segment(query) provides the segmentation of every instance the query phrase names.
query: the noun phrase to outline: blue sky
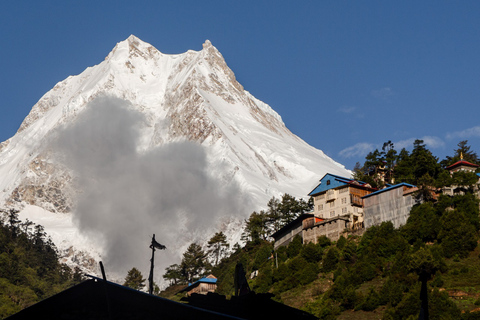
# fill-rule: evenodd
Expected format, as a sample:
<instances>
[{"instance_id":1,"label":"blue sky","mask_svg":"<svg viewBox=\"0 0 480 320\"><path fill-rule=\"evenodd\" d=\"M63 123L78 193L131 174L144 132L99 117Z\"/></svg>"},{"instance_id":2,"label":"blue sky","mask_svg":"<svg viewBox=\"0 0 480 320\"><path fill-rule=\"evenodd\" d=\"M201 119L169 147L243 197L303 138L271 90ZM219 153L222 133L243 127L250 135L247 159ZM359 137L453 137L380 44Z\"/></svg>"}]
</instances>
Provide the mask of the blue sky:
<instances>
[{"instance_id":1,"label":"blue sky","mask_svg":"<svg viewBox=\"0 0 480 320\"><path fill-rule=\"evenodd\" d=\"M451 154L459 141L467 139L473 150L480 154L480 40L480 1L186 1L20 1L0 1L0 29L2 37L0 49L0 142L12 137L33 105L58 82L102 61L115 45L132 34L153 45L163 53L182 53L189 49L201 50L203 41L209 39L223 55L241 84L257 98L267 103L281 115L288 128L307 142L351 169L357 161L363 162L367 152L380 147L387 140L392 140L399 151L403 146L410 150L414 139L424 139L429 149L441 159Z\"/></svg>"}]
</instances>

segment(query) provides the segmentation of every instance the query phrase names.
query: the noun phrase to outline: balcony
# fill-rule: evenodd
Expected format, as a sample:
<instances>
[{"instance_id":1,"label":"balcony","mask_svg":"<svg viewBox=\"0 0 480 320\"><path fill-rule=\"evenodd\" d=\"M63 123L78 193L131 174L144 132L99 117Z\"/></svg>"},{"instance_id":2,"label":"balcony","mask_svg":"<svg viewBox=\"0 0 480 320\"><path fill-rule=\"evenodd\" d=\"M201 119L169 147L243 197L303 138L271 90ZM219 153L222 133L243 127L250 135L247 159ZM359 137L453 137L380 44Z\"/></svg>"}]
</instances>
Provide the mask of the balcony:
<instances>
[{"instance_id":1,"label":"balcony","mask_svg":"<svg viewBox=\"0 0 480 320\"><path fill-rule=\"evenodd\" d=\"M351 204L356 206L363 207L363 200L360 196L352 194L350 194L350 196Z\"/></svg>"},{"instance_id":2,"label":"balcony","mask_svg":"<svg viewBox=\"0 0 480 320\"><path fill-rule=\"evenodd\" d=\"M328 190L326 194L326 201L336 200L334 199L336 199L336 195L335 190Z\"/></svg>"}]
</instances>

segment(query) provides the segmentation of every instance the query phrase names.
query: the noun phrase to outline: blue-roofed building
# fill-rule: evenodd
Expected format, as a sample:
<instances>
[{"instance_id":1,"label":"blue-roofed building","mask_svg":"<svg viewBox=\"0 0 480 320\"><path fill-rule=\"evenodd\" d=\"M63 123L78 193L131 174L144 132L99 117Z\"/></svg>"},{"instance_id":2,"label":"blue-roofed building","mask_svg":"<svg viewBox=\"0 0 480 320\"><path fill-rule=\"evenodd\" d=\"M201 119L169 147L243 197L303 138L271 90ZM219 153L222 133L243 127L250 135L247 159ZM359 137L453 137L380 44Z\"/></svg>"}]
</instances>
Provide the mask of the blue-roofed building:
<instances>
[{"instance_id":1,"label":"blue-roofed building","mask_svg":"<svg viewBox=\"0 0 480 320\"><path fill-rule=\"evenodd\" d=\"M333 241L337 240L345 229L363 229L363 202L362 197L376 190L366 183L349 178L339 176L328 173L320 180L320 183L308 194L314 198L314 209L313 213L316 218L322 219L322 221L317 221L313 219L304 220L304 243L309 242L316 242L318 236L324 235L328 237Z\"/></svg>"},{"instance_id":2,"label":"blue-roofed building","mask_svg":"<svg viewBox=\"0 0 480 320\"><path fill-rule=\"evenodd\" d=\"M206 294L210 292L215 292L217 285L216 286L217 281L216 277L210 274L210 275L199 280L191 284L190 284L185 288L178 292L187 292L188 297L189 296L194 293L199 294Z\"/></svg>"},{"instance_id":3,"label":"blue-roofed building","mask_svg":"<svg viewBox=\"0 0 480 320\"><path fill-rule=\"evenodd\" d=\"M363 197L364 205L364 224L366 229L374 225L378 225L384 222L391 221L396 229L398 228L406 223L411 209L416 202L414 196L414 192L418 190L415 186L407 183L399 183L369 194Z\"/></svg>"}]
</instances>

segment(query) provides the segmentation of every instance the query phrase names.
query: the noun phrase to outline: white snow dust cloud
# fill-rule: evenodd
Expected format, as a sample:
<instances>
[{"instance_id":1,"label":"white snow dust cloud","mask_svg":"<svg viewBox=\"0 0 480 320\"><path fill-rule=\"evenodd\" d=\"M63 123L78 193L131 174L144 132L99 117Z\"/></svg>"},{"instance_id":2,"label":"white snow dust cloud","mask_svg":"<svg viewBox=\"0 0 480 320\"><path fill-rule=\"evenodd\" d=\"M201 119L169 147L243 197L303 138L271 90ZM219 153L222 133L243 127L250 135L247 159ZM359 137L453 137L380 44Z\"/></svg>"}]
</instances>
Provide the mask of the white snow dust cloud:
<instances>
[{"instance_id":1,"label":"white snow dust cloud","mask_svg":"<svg viewBox=\"0 0 480 320\"><path fill-rule=\"evenodd\" d=\"M134 110L128 102L112 97L103 97L93 100L72 124L63 127L56 132L52 145L62 162L76 173L81 191L74 212L75 222L80 229L94 239L101 246L106 270L124 278L129 269L135 266L147 277L149 268L150 251L149 246L151 237L155 232L157 241L167 246L166 251L156 251L156 280L160 282L164 267L179 262L180 248L215 227L220 217L242 212L242 197L235 186L224 186L210 175L205 150L198 144L186 141L167 144L149 151L138 152L137 144L144 119L142 114Z\"/></svg>"}]
</instances>

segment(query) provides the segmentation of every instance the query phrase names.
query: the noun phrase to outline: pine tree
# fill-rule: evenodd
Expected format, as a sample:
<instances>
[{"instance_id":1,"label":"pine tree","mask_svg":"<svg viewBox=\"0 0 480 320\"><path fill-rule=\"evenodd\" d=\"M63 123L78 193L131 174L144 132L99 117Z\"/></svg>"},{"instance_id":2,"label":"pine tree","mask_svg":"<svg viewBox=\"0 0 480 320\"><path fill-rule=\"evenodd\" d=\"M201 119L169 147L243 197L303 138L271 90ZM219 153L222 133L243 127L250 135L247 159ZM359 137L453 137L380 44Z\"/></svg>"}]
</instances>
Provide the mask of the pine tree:
<instances>
[{"instance_id":1,"label":"pine tree","mask_svg":"<svg viewBox=\"0 0 480 320\"><path fill-rule=\"evenodd\" d=\"M195 243L191 243L184 254L180 265L182 276L187 282L192 283L200 278L199 277L205 274L208 268L208 265L206 259L206 255L201 246Z\"/></svg>"},{"instance_id":2,"label":"pine tree","mask_svg":"<svg viewBox=\"0 0 480 320\"><path fill-rule=\"evenodd\" d=\"M220 260L226 253L229 247L229 244L227 243L227 239L224 233L222 232L217 232L209 241L207 245L208 249L208 254L212 256L214 261L214 266L218 265L218 263Z\"/></svg>"},{"instance_id":3,"label":"pine tree","mask_svg":"<svg viewBox=\"0 0 480 320\"><path fill-rule=\"evenodd\" d=\"M123 285L129 287L133 289L138 290L142 289L145 285L145 283L144 285L146 279L144 279L140 271L134 267L134 268L130 269L125 279L125 281Z\"/></svg>"},{"instance_id":4,"label":"pine tree","mask_svg":"<svg viewBox=\"0 0 480 320\"><path fill-rule=\"evenodd\" d=\"M413 170L413 163L409 153L404 147L400 152L398 156L397 164L395 168L394 176L396 181L398 182L415 183L415 178Z\"/></svg>"},{"instance_id":5,"label":"pine tree","mask_svg":"<svg viewBox=\"0 0 480 320\"><path fill-rule=\"evenodd\" d=\"M442 167L446 167L453 164L463 158L463 160L470 162L474 164L480 164L480 160L476 152L472 151L470 146L467 145L468 141L469 140L462 140L464 141L460 141L457 145L458 149L454 149L454 155L453 157L447 156L446 159L441 162Z\"/></svg>"},{"instance_id":6,"label":"pine tree","mask_svg":"<svg viewBox=\"0 0 480 320\"><path fill-rule=\"evenodd\" d=\"M413 166L413 172L415 179L414 184L417 184L420 178L421 178L428 174L431 178L436 179L440 171L440 165L438 164L438 160L426 147L423 140L416 139L414 143L412 152L410 157L411 159L411 163Z\"/></svg>"},{"instance_id":7,"label":"pine tree","mask_svg":"<svg viewBox=\"0 0 480 320\"><path fill-rule=\"evenodd\" d=\"M177 285L182 279L182 273L180 265L176 264L174 264L166 268L166 271L163 277L165 280L169 280L171 285L172 284L173 284Z\"/></svg>"},{"instance_id":8,"label":"pine tree","mask_svg":"<svg viewBox=\"0 0 480 320\"><path fill-rule=\"evenodd\" d=\"M245 220L245 225L244 230L242 234L242 240L246 241L250 241L256 243L262 240L266 240L269 232L268 223L269 225L270 217L263 210L259 212L261 213L254 212L251 214L248 220Z\"/></svg>"}]
</instances>

